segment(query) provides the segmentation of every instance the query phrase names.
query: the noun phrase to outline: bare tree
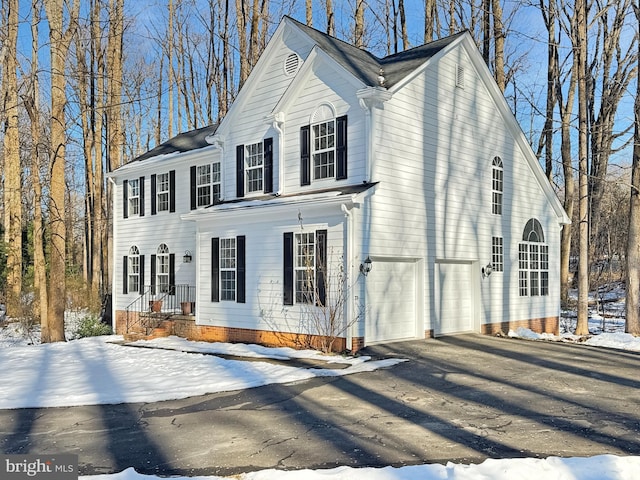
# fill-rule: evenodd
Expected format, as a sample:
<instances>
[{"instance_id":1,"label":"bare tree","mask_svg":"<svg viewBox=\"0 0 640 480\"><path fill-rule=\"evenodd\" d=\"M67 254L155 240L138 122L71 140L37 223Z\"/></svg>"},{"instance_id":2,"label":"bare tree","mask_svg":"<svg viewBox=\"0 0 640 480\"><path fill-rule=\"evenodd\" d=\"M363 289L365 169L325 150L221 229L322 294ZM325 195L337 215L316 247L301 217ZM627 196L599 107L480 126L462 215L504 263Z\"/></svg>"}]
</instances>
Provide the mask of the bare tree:
<instances>
[{"instance_id":1,"label":"bare tree","mask_svg":"<svg viewBox=\"0 0 640 480\"><path fill-rule=\"evenodd\" d=\"M356 4L354 17L353 40L353 45L359 48L365 48L364 32L365 34L365 17L364 13L365 9L365 0L355 0Z\"/></svg>"},{"instance_id":2,"label":"bare tree","mask_svg":"<svg viewBox=\"0 0 640 480\"><path fill-rule=\"evenodd\" d=\"M69 11L65 12L65 2L61 0L44 0L44 5L49 25L49 35L51 59L51 114L50 137L50 165L49 228L51 237L50 242L50 269L48 291L48 313L46 323L42 325L42 342L65 341L64 329L66 253L65 208L65 177L66 135L67 125L65 117L66 93L66 84L65 69L67 56L77 21L79 10L79 2L71 2ZM68 26L63 25L66 18Z\"/></svg>"},{"instance_id":3,"label":"bare tree","mask_svg":"<svg viewBox=\"0 0 640 480\"><path fill-rule=\"evenodd\" d=\"M326 0L326 7L327 27L326 32L328 35L335 36L335 16L333 7L332 0Z\"/></svg>"},{"instance_id":4,"label":"bare tree","mask_svg":"<svg viewBox=\"0 0 640 480\"><path fill-rule=\"evenodd\" d=\"M636 87L634 107L634 126L632 164L632 182L629 209L629 217L628 240L626 251L626 299L625 310L626 316L625 331L636 336L640 335L640 82L637 82ZM640 7L634 3L633 7L638 27L640 30ZM640 67L640 42L637 53L637 63Z\"/></svg>"},{"instance_id":5,"label":"bare tree","mask_svg":"<svg viewBox=\"0 0 640 480\"><path fill-rule=\"evenodd\" d=\"M7 31L6 46L3 50L3 86L4 92L2 103L5 117L4 134L4 200L5 228L4 237L6 249L6 264L8 272L7 279L6 305L8 314L18 316L20 312L22 285L22 183L19 134L19 115L17 70L18 0L7 0L6 4L7 12Z\"/></svg>"},{"instance_id":6,"label":"bare tree","mask_svg":"<svg viewBox=\"0 0 640 480\"><path fill-rule=\"evenodd\" d=\"M436 0L425 0L425 11L424 34L424 44L434 40L434 35L437 30L436 27L436 23L438 19L437 7Z\"/></svg>"},{"instance_id":7,"label":"bare tree","mask_svg":"<svg viewBox=\"0 0 640 480\"><path fill-rule=\"evenodd\" d=\"M578 100L578 129L579 201L579 253L578 276L578 294L577 319L575 335L585 335L589 333L588 326L589 263L589 231L588 227L589 213L588 184L588 162L587 157L588 153L587 82L587 0L576 0L576 17L574 41L574 54L577 58Z\"/></svg>"}]
</instances>

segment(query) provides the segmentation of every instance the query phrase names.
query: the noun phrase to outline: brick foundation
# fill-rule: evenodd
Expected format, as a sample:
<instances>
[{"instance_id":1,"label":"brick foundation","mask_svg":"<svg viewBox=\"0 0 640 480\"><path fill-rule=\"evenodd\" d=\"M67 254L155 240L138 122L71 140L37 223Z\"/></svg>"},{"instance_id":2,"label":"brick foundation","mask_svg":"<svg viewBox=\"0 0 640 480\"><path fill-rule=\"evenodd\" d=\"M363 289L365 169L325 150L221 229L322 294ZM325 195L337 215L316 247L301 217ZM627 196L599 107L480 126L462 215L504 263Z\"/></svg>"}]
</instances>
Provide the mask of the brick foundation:
<instances>
[{"instance_id":1,"label":"brick foundation","mask_svg":"<svg viewBox=\"0 0 640 480\"><path fill-rule=\"evenodd\" d=\"M289 347L298 349L313 348L318 348L321 343L322 337L314 335L291 333L217 326L197 325L194 316L184 316L178 315L162 322L165 329L169 331L169 334L196 341L242 343L251 343L274 347ZM116 311L116 333L121 334L140 330L132 327L138 317L135 313L129 313L129 327L127 327L127 313L123 311ZM333 345L333 351L341 352L346 350L346 338L336 338Z\"/></svg>"},{"instance_id":2,"label":"brick foundation","mask_svg":"<svg viewBox=\"0 0 640 480\"><path fill-rule=\"evenodd\" d=\"M559 317L549 317L516 321L511 321L494 323L482 325L481 333L491 335L495 335L501 332L507 334L510 330L514 330L520 327L527 328L537 333L548 333L556 335L559 335Z\"/></svg>"}]
</instances>

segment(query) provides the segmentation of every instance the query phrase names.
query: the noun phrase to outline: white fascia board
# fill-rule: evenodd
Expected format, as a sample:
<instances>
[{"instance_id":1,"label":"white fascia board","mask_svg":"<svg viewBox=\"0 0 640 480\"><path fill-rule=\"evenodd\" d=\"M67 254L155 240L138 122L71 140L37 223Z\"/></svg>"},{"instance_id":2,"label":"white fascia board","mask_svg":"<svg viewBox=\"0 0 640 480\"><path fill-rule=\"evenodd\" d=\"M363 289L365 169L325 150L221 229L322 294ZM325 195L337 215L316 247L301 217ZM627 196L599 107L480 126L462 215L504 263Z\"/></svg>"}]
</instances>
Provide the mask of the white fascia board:
<instances>
[{"instance_id":1,"label":"white fascia board","mask_svg":"<svg viewBox=\"0 0 640 480\"><path fill-rule=\"evenodd\" d=\"M242 224L247 223L254 223L257 217L261 220L267 218L274 219L282 215L295 214L301 209L313 214L325 212L333 214L340 212L343 204L348 210L358 203L356 197L360 194L344 195L337 192L332 194L303 195L285 198L277 197L272 200L250 200L237 203L223 204L197 210L181 215L180 218L185 221L224 223ZM333 207L337 208L335 212L328 212Z\"/></svg>"},{"instance_id":2,"label":"white fascia board","mask_svg":"<svg viewBox=\"0 0 640 480\"><path fill-rule=\"evenodd\" d=\"M368 86L358 79L319 47L315 45L307 57L304 61L302 66L274 108L272 113L285 112L287 108L294 100L300 96L300 92L304 89L309 78L313 73L315 67L320 67L325 66L334 70L339 77L343 78L353 85L354 89L361 89Z\"/></svg>"},{"instance_id":3,"label":"white fascia board","mask_svg":"<svg viewBox=\"0 0 640 480\"><path fill-rule=\"evenodd\" d=\"M472 62L476 70L501 114L503 121L523 153L529 167L555 213L558 219L559 224L570 224L571 220L568 216L545 174L521 127L507 103L502 92L499 88L489 69L483 60L470 34L462 36L462 45Z\"/></svg>"},{"instance_id":4,"label":"white fascia board","mask_svg":"<svg viewBox=\"0 0 640 480\"><path fill-rule=\"evenodd\" d=\"M115 181L120 178L127 178L151 170L155 172L184 166L184 162L191 161L196 162L204 159L208 157L212 159L221 153L218 145L212 145L184 152L175 152L168 154L160 155L143 160L130 162L107 174L107 178L111 178Z\"/></svg>"}]
</instances>

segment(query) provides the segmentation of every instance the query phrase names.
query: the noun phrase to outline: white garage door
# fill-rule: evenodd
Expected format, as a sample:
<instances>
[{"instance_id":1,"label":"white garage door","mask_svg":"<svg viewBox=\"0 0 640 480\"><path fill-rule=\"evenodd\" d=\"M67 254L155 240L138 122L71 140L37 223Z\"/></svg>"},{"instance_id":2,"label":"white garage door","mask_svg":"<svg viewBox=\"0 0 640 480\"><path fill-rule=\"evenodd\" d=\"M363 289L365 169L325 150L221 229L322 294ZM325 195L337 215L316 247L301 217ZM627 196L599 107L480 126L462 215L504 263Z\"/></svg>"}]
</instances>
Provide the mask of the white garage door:
<instances>
[{"instance_id":1,"label":"white garage door","mask_svg":"<svg viewBox=\"0 0 640 480\"><path fill-rule=\"evenodd\" d=\"M367 294L367 305L365 325L365 343L392 341L404 339L412 339L416 337L416 294L415 290L416 274L416 264L412 262L382 261L376 260L366 280Z\"/></svg>"},{"instance_id":2,"label":"white garage door","mask_svg":"<svg viewBox=\"0 0 640 480\"><path fill-rule=\"evenodd\" d=\"M436 263L435 268L436 280L436 293L435 297L436 323L434 330L435 335L449 334L474 331L474 286L472 282L472 263Z\"/></svg>"}]
</instances>

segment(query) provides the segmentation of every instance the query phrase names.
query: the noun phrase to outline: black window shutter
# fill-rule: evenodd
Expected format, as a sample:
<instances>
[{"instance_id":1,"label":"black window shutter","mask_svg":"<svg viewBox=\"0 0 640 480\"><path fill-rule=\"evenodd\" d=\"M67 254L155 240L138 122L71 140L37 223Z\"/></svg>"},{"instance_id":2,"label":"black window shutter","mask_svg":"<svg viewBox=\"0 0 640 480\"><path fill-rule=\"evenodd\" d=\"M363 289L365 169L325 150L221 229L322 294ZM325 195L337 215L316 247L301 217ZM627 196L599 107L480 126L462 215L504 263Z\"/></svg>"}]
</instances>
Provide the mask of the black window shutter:
<instances>
[{"instance_id":1,"label":"black window shutter","mask_svg":"<svg viewBox=\"0 0 640 480\"><path fill-rule=\"evenodd\" d=\"M263 143L264 155L264 193L269 193L273 192L273 138L266 138Z\"/></svg>"},{"instance_id":2,"label":"black window shutter","mask_svg":"<svg viewBox=\"0 0 640 480\"><path fill-rule=\"evenodd\" d=\"M293 305L293 301L294 295L293 296L294 282L294 269L293 264L294 260L293 241L293 232L284 232L283 253L283 301L284 305Z\"/></svg>"},{"instance_id":3,"label":"black window shutter","mask_svg":"<svg viewBox=\"0 0 640 480\"><path fill-rule=\"evenodd\" d=\"M300 134L300 147L301 151L300 166L300 181L301 186L310 185L311 181L310 145L310 125L301 127Z\"/></svg>"},{"instance_id":4,"label":"black window shutter","mask_svg":"<svg viewBox=\"0 0 640 480\"><path fill-rule=\"evenodd\" d=\"M239 198L244 196L244 145L238 145L236 148L236 196Z\"/></svg>"},{"instance_id":5,"label":"black window shutter","mask_svg":"<svg viewBox=\"0 0 640 480\"><path fill-rule=\"evenodd\" d=\"M151 258L150 272L151 278L151 294L154 295L156 294L156 255L152 253Z\"/></svg>"},{"instance_id":6,"label":"black window shutter","mask_svg":"<svg viewBox=\"0 0 640 480\"><path fill-rule=\"evenodd\" d=\"M237 275L236 288L236 303L245 303L246 291L246 236L238 236L236 239L236 271Z\"/></svg>"},{"instance_id":7,"label":"black window shutter","mask_svg":"<svg viewBox=\"0 0 640 480\"><path fill-rule=\"evenodd\" d=\"M175 255L176 254L172 253L169 256L169 290L171 294L175 294Z\"/></svg>"},{"instance_id":8,"label":"black window shutter","mask_svg":"<svg viewBox=\"0 0 640 480\"><path fill-rule=\"evenodd\" d=\"M212 238L211 241L211 299L212 302L220 302L219 293L219 238Z\"/></svg>"},{"instance_id":9,"label":"black window shutter","mask_svg":"<svg viewBox=\"0 0 640 480\"><path fill-rule=\"evenodd\" d=\"M197 198L196 175L196 166L191 166L190 171L190 209L193 210L197 208Z\"/></svg>"},{"instance_id":10,"label":"black window shutter","mask_svg":"<svg viewBox=\"0 0 640 480\"><path fill-rule=\"evenodd\" d=\"M145 266L145 259L144 255L140 255L139 258L139 270L140 268L139 277L139 292L140 294L144 294L144 284L145 276L144 278Z\"/></svg>"},{"instance_id":11,"label":"black window shutter","mask_svg":"<svg viewBox=\"0 0 640 480\"><path fill-rule=\"evenodd\" d=\"M156 174L152 174L150 178L151 178L151 215L156 215L157 211L157 187L156 182L157 178Z\"/></svg>"},{"instance_id":12,"label":"black window shutter","mask_svg":"<svg viewBox=\"0 0 640 480\"><path fill-rule=\"evenodd\" d=\"M336 180L347 179L347 116L343 116L336 119L336 128L337 132L336 147Z\"/></svg>"},{"instance_id":13,"label":"black window shutter","mask_svg":"<svg viewBox=\"0 0 640 480\"><path fill-rule=\"evenodd\" d=\"M128 258L127 256L123 256L123 294L128 294Z\"/></svg>"},{"instance_id":14,"label":"black window shutter","mask_svg":"<svg viewBox=\"0 0 640 480\"><path fill-rule=\"evenodd\" d=\"M143 176L139 178L139 214L140 216L144 216L145 212L145 194L144 183L145 177Z\"/></svg>"},{"instance_id":15,"label":"black window shutter","mask_svg":"<svg viewBox=\"0 0 640 480\"><path fill-rule=\"evenodd\" d=\"M128 180L124 180L123 183L123 218L128 218Z\"/></svg>"},{"instance_id":16,"label":"black window shutter","mask_svg":"<svg viewBox=\"0 0 640 480\"><path fill-rule=\"evenodd\" d=\"M326 253L327 247L327 230L318 230L316 233L316 282L318 294L317 303L321 306L325 306L326 296L326 285L327 263L327 257Z\"/></svg>"},{"instance_id":17,"label":"black window shutter","mask_svg":"<svg viewBox=\"0 0 640 480\"><path fill-rule=\"evenodd\" d=\"M171 212L175 212L175 170L171 170L169 173L169 211Z\"/></svg>"}]
</instances>

